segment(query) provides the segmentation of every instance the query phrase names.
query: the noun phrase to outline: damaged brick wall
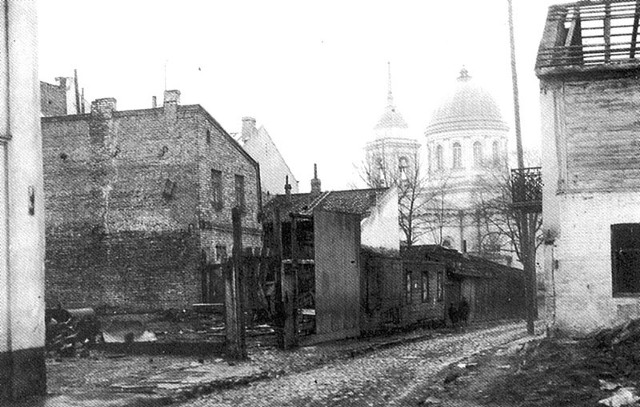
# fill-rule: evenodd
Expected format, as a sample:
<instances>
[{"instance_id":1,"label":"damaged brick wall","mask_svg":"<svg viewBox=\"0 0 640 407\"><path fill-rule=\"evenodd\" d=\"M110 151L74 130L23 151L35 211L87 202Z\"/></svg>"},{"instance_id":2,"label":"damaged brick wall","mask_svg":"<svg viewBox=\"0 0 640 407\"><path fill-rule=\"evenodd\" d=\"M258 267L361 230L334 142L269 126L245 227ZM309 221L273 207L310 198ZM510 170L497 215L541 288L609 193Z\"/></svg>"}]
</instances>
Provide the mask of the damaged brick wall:
<instances>
[{"instance_id":1,"label":"damaged brick wall","mask_svg":"<svg viewBox=\"0 0 640 407\"><path fill-rule=\"evenodd\" d=\"M231 254L231 209L234 196L234 175L244 175L246 210L243 220L246 247L259 245L257 165L243 154L221 127L199 106L179 106L175 103L165 103L165 107L142 110L117 111L115 98L93 101L91 114L46 118L42 119L45 181L47 241L47 302L50 307L60 301L64 306L116 306L127 310L184 307L201 300L201 264L204 252L212 259L216 245L225 244ZM209 197L210 169L216 167L224 171L224 195L229 202L217 210L212 210ZM207 143L207 137L212 147L204 150L201 143Z\"/></svg>"},{"instance_id":2,"label":"damaged brick wall","mask_svg":"<svg viewBox=\"0 0 640 407\"><path fill-rule=\"evenodd\" d=\"M104 234L84 231L67 231L63 233L48 233L46 256L46 297L48 308L59 302L70 308L84 307L107 308L113 307L128 311L149 311L162 309L181 308L200 301L200 266L196 235L187 231L165 232L151 232L133 231Z\"/></svg>"}]
</instances>

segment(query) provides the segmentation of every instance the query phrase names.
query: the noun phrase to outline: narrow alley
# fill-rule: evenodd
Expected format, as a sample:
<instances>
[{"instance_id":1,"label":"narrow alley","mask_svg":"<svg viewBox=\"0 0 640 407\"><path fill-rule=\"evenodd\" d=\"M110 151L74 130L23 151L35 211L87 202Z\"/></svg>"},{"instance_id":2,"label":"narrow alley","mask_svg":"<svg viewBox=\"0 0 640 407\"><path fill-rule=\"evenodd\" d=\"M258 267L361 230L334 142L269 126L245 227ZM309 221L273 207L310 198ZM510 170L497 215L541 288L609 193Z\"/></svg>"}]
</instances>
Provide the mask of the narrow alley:
<instances>
[{"instance_id":1,"label":"narrow alley","mask_svg":"<svg viewBox=\"0 0 640 407\"><path fill-rule=\"evenodd\" d=\"M401 406L419 405L425 398L425 390L436 384L437 374L448 365L482 351L525 337L526 329L524 322L502 324L489 328L443 335L429 339L376 351L353 359L335 361L308 371L221 391L180 404L185 407L226 406Z\"/></svg>"}]
</instances>

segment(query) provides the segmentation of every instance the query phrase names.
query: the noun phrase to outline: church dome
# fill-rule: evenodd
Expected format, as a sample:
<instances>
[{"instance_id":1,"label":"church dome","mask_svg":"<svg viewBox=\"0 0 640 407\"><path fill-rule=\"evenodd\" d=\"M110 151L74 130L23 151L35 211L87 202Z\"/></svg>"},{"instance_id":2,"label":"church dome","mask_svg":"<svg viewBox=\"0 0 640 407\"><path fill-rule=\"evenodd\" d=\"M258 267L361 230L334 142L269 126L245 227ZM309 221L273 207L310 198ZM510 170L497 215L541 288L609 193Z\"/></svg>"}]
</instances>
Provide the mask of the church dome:
<instances>
[{"instance_id":1,"label":"church dome","mask_svg":"<svg viewBox=\"0 0 640 407\"><path fill-rule=\"evenodd\" d=\"M455 89L434 112L425 132L426 135L463 130L497 130L508 131L508 127L502 117L499 107L489 92L475 83L464 67L460 73Z\"/></svg>"}]
</instances>

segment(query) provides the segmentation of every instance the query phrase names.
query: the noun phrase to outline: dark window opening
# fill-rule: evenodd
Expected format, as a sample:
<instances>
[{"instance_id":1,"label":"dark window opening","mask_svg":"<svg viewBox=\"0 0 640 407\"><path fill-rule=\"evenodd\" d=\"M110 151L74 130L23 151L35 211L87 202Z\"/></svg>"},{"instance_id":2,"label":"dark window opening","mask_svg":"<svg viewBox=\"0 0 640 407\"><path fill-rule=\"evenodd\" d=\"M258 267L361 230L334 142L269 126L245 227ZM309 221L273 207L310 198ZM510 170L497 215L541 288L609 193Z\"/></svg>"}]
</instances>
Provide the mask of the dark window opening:
<instances>
[{"instance_id":1,"label":"dark window opening","mask_svg":"<svg viewBox=\"0 0 640 407\"><path fill-rule=\"evenodd\" d=\"M223 204L222 187L222 171L211 169L211 202L214 209L218 210L222 209Z\"/></svg>"},{"instance_id":2,"label":"dark window opening","mask_svg":"<svg viewBox=\"0 0 640 407\"><path fill-rule=\"evenodd\" d=\"M211 141L211 135L210 130L206 130L206 141L209 145Z\"/></svg>"},{"instance_id":3,"label":"dark window opening","mask_svg":"<svg viewBox=\"0 0 640 407\"><path fill-rule=\"evenodd\" d=\"M240 175L235 175L235 204L243 213L245 209L245 193L244 180L244 176Z\"/></svg>"},{"instance_id":4,"label":"dark window opening","mask_svg":"<svg viewBox=\"0 0 640 407\"><path fill-rule=\"evenodd\" d=\"M443 301L444 292L443 281L443 273L444 272L440 271L437 274L437 279L436 283L437 295L436 297L437 301Z\"/></svg>"},{"instance_id":5,"label":"dark window opening","mask_svg":"<svg viewBox=\"0 0 640 407\"><path fill-rule=\"evenodd\" d=\"M616 224L611 226L612 266L613 294L640 294L640 222L633 224Z\"/></svg>"}]
</instances>

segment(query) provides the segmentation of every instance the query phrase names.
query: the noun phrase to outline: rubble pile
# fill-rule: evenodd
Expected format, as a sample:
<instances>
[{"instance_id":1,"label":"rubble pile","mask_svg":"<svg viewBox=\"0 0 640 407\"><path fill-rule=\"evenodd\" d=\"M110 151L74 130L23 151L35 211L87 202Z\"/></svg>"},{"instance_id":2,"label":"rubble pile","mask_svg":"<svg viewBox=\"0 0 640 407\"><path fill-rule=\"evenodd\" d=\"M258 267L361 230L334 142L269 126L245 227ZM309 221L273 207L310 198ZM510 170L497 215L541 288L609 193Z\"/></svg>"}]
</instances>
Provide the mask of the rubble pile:
<instances>
[{"instance_id":1,"label":"rubble pile","mask_svg":"<svg viewBox=\"0 0 640 407\"><path fill-rule=\"evenodd\" d=\"M100 329L98 321L93 310L73 310L69 311L59 307L55 309L46 310L45 314L46 332L46 338L45 349L50 356L71 357L76 356L85 357L89 357L89 346L100 340Z\"/></svg>"}]
</instances>

